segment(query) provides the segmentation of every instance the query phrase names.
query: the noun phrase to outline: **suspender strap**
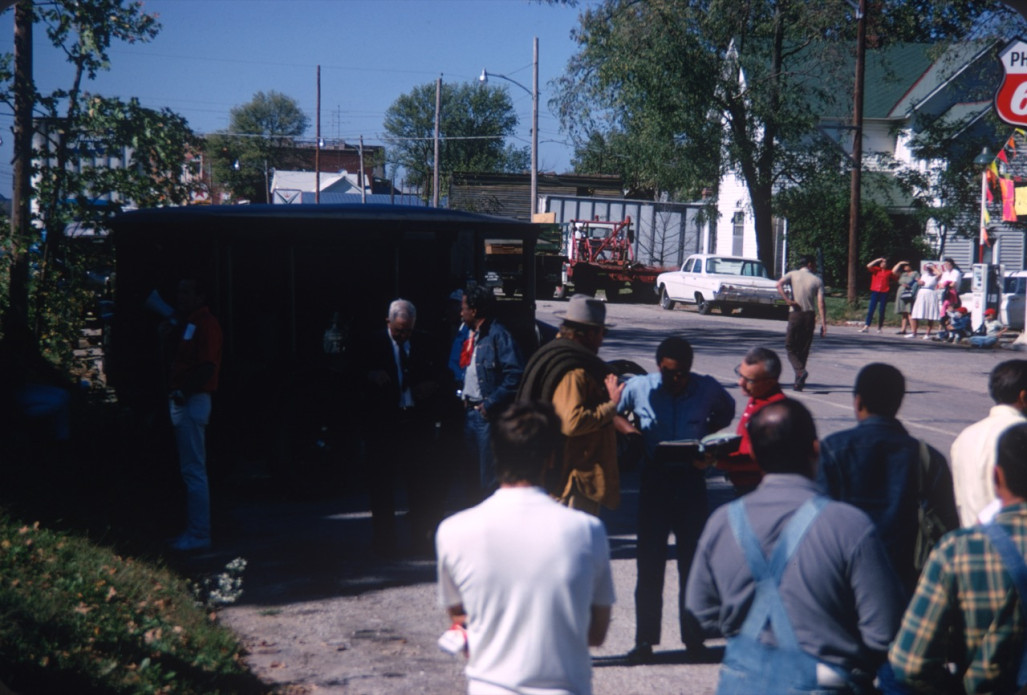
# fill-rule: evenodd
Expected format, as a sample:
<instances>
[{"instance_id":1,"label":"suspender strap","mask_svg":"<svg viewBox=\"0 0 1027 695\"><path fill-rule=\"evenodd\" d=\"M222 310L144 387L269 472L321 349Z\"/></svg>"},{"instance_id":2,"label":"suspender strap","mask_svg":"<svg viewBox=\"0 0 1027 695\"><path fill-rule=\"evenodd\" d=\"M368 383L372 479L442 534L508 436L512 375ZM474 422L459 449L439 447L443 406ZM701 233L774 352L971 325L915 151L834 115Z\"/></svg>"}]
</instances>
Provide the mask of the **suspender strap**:
<instances>
[{"instance_id":1,"label":"suspender strap","mask_svg":"<svg viewBox=\"0 0 1027 695\"><path fill-rule=\"evenodd\" d=\"M996 523L992 522L982 526L993 546L1000 555L1006 570L1011 577L1019 595L1021 616L1024 620L1025 629L1027 629L1027 587L1027 566L1021 553L1005 530ZM1025 639L1024 652L1021 656L1021 660L1017 678L1017 687L1027 686L1027 639Z\"/></svg>"},{"instance_id":2,"label":"suspender strap","mask_svg":"<svg viewBox=\"0 0 1027 695\"><path fill-rule=\"evenodd\" d=\"M756 583L755 597L739 633L757 639L768 620L780 648L799 650L799 645L779 592L781 578L788 563L810 526L827 502L826 498L817 495L799 507L787 524L772 552L769 563L764 555L747 517L742 498L729 505L728 513L729 521L734 537L742 549L747 563Z\"/></svg>"}]
</instances>

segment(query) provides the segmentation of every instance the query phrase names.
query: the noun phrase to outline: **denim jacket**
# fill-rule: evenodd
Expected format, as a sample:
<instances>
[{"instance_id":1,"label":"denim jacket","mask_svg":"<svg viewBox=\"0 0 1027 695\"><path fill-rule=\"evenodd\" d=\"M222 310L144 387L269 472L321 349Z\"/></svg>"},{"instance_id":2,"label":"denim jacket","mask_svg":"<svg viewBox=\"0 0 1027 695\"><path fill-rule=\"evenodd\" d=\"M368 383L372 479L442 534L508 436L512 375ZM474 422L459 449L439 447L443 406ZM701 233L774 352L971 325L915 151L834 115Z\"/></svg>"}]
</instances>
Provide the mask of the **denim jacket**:
<instances>
[{"instance_id":1,"label":"denim jacket","mask_svg":"<svg viewBox=\"0 0 1027 695\"><path fill-rule=\"evenodd\" d=\"M932 447L928 448L930 459L929 471L923 476L923 501L917 489L917 468L921 466L919 440L909 435L897 419L872 414L858 423L857 427L832 434L821 442L818 482L830 497L850 504L864 511L874 522L896 570L910 593L915 586L919 574L913 566L914 545L918 527L917 507L922 501L928 502L942 515L950 529L958 527L951 473L943 455Z\"/></svg>"},{"instance_id":2,"label":"denim jacket","mask_svg":"<svg viewBox=\"0 0 1027 695\"><path fill-rule=\"evenodd\" d=\"M500 324L491 319L486 321L480 326L475 351L475 365L487 417L492 417L505 409L514 399L524 367L524 361L516 344L508 330Z\"/></svg>"}]
</instances>

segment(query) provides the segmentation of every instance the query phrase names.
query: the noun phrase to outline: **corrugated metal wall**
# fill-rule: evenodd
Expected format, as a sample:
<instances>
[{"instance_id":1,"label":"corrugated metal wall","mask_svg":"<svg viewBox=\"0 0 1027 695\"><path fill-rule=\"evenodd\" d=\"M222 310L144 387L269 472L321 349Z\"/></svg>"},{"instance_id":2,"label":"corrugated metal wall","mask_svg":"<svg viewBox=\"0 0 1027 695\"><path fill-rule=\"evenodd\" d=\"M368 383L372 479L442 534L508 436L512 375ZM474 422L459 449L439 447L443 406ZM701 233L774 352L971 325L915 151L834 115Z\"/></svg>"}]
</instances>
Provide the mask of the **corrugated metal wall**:
<instances>
[{"instance_id":1,"label":"corrugated metal wall","mask_svg":"<svg viewBox=\"0 0 1027 695\"><path fill-rule=\"evenodd\" d=\"M556 222L564 226L573 220L584 220L621 221L630 216L635 234L634 251L636 260L646 265L662 267L680 266L687 256L700 251L705 230L699 219L702 205L697 203L658 203L649 201L622 199L548 195L543 197L541 211L555 213Z\"/></svg>"}]
</instances>

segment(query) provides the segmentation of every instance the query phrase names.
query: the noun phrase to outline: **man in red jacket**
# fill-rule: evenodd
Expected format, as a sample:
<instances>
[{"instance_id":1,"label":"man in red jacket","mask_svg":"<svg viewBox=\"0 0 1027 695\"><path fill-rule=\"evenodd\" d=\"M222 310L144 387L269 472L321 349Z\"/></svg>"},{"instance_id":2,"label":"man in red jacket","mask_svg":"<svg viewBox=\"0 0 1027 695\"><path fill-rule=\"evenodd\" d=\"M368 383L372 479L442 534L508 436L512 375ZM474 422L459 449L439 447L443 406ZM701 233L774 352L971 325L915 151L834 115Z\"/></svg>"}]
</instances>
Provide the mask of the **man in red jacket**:
<instances>
[{"instance_id":1,"label":"man in red jacket","mask_svg":"<svg viewBox=\"0 0 1027 695\"><path fill-rule=\"evenodd\" d=\"M734 487L738 496L753 491L762 479L763 472L753 458L747 424L753 415L768 404L787 398L780 388L779 379L782 366L778 355L772 350L762 347L756 347L749 350L735 371L739 378L738 386L750 398L738 424L737 433L743 438L736 452L718 462L717 467L724 471Z\"/></svg>"}]
</instances>

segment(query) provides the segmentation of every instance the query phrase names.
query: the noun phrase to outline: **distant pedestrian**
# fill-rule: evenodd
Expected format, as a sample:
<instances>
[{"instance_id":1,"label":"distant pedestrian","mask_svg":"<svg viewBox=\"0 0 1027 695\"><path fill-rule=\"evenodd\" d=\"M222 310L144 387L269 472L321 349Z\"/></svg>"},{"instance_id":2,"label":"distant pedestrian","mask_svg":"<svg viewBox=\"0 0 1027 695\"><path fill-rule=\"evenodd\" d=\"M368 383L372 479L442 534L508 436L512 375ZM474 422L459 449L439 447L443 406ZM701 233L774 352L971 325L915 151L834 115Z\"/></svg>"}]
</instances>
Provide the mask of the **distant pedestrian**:
<instances>
[{"instance_id":1,"label":"distant pedestrian","mask_svg":"<svg viewBox=\"0 0 1027 695\"><path fill-rule=\"evenodd\" d=\"M918 516L921 507L932 509L944 523L946 531L959 527L951 473L944 456L934 448L908 434L897 417L905 392L905 378L899 370L889 364L874 363L864 366L857 375L853 389L854 409L858 423L856 427L831 434L821 442L818 481L830 497L861 509L874 521L894 567L903 583L908 595L912 595L919 574L915 554L919 527Z\"/></svg>"},{"instance_id":2,"label":"distant pedestrian","mask_svg":"<svg viewBox=\"0 0 1027 695\"><path fill-rule=\"evenodd\" d=\"M922 321L927 321L926 332L922 339L929 340L934 322L939 321L941 316L940 303L937 288L940 273L934 264L927 264L924 268L924 273L917 282L919 286L910 315L912 331L904 337L909 338L917 338L919 326Z\"/></svg>"},{"instance_id":3,"label":"distant pedestrian","mask_svg":"<svg viewBox=\"0 0 1027 695\"><path fill-rule=\"evenodd\" d=\"M825 338L827 331L823 281L813 271L814 265L813 258L809 256L802 256L799 261L797 269L785 274L777 283L777 290L790 306L786 336L786 353L795 373L794 391L803 391L809 375L806 366L812 344L816 322L814 310L819 312L821 324L820 335ZM790 287L791 293L786 292L786 287Z\"/></svg>"},{"instance_id":4,"label":"distant pedestrian","mask_svg":"<svg viewBox=\"0 0 1027 695\"><path fill-rule=\"evenodd\" d=\"M864 333L869 330L875 310L878 309L878 323L877 332L882 333L887 303L892 281L897 275L902 263L897 264L893 270L889 270L886 265L886 260L883 256L870 262L866 267L871 274L870 297L865 326L859 330Z\"/></svg>"},{"instance_id":5,"label":"distant pedestrian","mask_svg":"<svg viewBox=\"0 0 1027 695\"><path fill-rule=\"evenodd\" d=\"M596 517L559 506L540 486L544 469L560 464L561 450L560 421L549 404L518 402L494 419L491 433L500 488L478 506L455 514L441 523L436 536L439 597L455 624L466 626L468 693L476 694L588 695L592 692L589 647L602 645L608 628L614 596L608 541L603 524Z\"/></svg>"},{"instance_id":6,"label":"distant pedestrian","mask_svg":"<svg viewBox=\"0 0 1027 695\"><path fill-rule=\"evenodd\" d=\"M898 266L898 271L892 270L898 274L898 288L896 296L896 304L895 313L902 319L898 335L904 335L912 331L912 325L910 321L910 315L919 286L918 282L920 275L919 271L914 270L908 261L901 261Z\"/></svg>"},{"instance_id":7,"label":"distant pedestrian","mask_svg":"<svg viewBox=\"0 0 1027 695\"><path fill-rule=\"evenodd\" d=\"M961 529L946 535L932 552L888 656L896 679L915 693L1022 693L1027 681L1024 659L1024 635L1027 630L1024 603L1027 598L1027 495L1027 424L1018 424L1006 430L998 439L994 486L1001 508L993 522Z\"/></svg>"},{"instance_id":8,"label":"distant pedestrian","mask_svg":"<svg viewBox=\"0 0 1027 695\"><path fill-rule=\"evenodd\" d=\"M811 413L797 400L786 399L763 407L748 423L754 455L766 474L756 491L715 510L704 529L688 580L686 605L709 634L721 634L728 640L717 690L718 695L779 695L802 693L870 694L874 676L896 631L905 602L902 589L871 520L857 508L822 497L813 479L817 458L816 432Z\"/></svg>"},{"instance_id":9,"label":"distant pedestrian","mask_svg":"<svg viewBox=\"0 0 1027 695\"><path fill-rule=\"evenodd\" d=\"M948 288L952 288L958 296L959 287L963 274L959 267L951 257L945 257L942 261L939 279L939 288L943 289Z\"/></svg>"}]
</instances>

